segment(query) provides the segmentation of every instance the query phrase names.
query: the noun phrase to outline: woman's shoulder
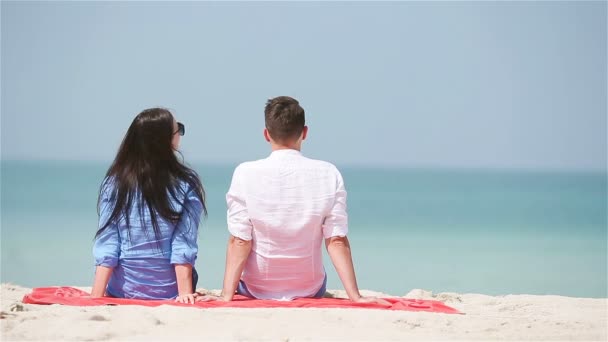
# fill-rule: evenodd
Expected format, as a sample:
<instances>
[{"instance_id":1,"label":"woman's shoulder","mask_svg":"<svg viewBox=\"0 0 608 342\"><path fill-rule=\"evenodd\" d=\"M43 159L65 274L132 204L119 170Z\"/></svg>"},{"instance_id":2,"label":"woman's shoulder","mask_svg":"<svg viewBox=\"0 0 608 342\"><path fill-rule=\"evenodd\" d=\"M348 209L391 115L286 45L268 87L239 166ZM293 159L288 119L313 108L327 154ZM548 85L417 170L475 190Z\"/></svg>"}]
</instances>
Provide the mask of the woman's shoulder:
<instances>
[{"instance_id":1,"label":"woman's shoulder","mask_svg":"<svg viewBox=\"0 0 608 342\"><path fill-rule=\"evenodd\" d=\"M197 198L196 184L192 184L186 180L178 180L174 185L172 190L173 194L173 198L179 203L184 203L187 201Z\"/></svg>"},{"instance_id":2,"label":"woman's shoulder","mask_svg":"<svg viewBox=\"0 0 608 342\"><path fill-rule=\"evenodd\" d=\"M109 187L114 187L116 182L116 176L106 176L102 181L101 186L102 184L102 188Z\"/></svg>"},{"instance_id":3,"label":"woman's shoulder","mask_svg":"<svg viewBox=\"0 0 608 342\"><path fill-rule=\"evenodd\" d=\"M178 179L174 184L175 184L174 187L179 193L186 194L191 191L193 190L193 186L186 180L182 179Z\"/></svg>"},{"instance_id":4,"label":"woman's shoulder","mask_svg":"<svg viewBox=\"0 0 608 342\"><path fill-rule=\"evenodd\" d=\"M115 193L117 185L116 180L114 176L109 176L104 178L101 184L100 189L100 196L105 196L109 197L113 194Z\"/></svg>"}]
</instances>

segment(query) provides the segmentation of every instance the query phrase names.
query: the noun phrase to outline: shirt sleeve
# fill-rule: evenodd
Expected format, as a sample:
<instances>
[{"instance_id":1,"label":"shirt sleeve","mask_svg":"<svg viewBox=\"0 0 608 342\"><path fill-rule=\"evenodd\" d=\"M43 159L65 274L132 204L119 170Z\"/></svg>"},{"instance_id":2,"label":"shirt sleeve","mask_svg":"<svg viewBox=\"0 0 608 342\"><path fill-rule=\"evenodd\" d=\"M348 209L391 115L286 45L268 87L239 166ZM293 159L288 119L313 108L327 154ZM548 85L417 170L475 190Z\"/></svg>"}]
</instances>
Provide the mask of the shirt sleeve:
<instances>
[{"instance_id":1,"label":"shirt sleeve","mask_svg":"<svg viewBox=\"0 0 608 342\"><path fill-rule=\"evenodd\" d=\"M227 209L227 223L230 234L240 239L248 241L252 239L252 233L253 227L249 217L245 199L241 168L240 166L235 169L229 191L226 195Z\"/></svg>"},{"instance_id":2,"label":"shirt sleeve","mask_svg":"<svg viewBox=\"0 0 608 342\"><path fill-rule=\"evenodd\" d=\"M104 229L100 235L96 237L93 248L93 253L96 266L103 266L112 268L117 265L120 254L121 239L119 233L117 223L112 223ZM111 215L113 208L111 204L109 189L105 188L101 194L100 208L99 227L101 228L107 221Z\"/></svg>"},{"instance_id":3,"label":"shirt sleeve","mask_svg":"<svg viewBox=\"0 0 608 342\"><path fill-rule=\"evenodd\" d=\"M348 220L346 199L347 195L344 183L342 176L338 170L336 170L337 184L333 206L328 214L325 218L322 227L324 239L338 236L345 237L348 232Z\"/></svg>"},{"instance_id":4,"label":"shirt sleeve","mask_svg":"<svg viewBox=\"0 0 608 342\"><path fill-rule=\"evenodd\" d=\"M189 264L194 265L197 257L198 249L198 230L203 208L203 204L194 191L190 190L186 196L182 218L179 221L172 239L171 248L171 264Z\"/></svg>"}]
</instances>

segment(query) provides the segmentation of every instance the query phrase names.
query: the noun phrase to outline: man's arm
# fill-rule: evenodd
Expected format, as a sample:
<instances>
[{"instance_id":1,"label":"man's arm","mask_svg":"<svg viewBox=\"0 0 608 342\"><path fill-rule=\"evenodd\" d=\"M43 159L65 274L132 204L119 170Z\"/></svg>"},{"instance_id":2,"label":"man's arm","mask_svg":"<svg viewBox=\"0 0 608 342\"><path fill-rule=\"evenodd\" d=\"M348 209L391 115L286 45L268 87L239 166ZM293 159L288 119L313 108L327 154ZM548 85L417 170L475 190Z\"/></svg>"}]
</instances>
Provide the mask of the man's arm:
<instances>
[{"instance_id":1,"label":"man's arm","mask_svg":"<svg viewBox=\"0 0 608 342\"><path fill-rule=\"evenodd\" d=\"M348 216L346 211L347 205L346 206L347 194L342 176L336 168L336 182L337 186L333 205L329 213L325 218L322 227L328 253L348 295L351 300L356 301L361 298L358 288L352 259L350 245L347 237L348 229Z\"/></svg>"},{"instance_id":2,"label":"man's arm","mask_svg":"<svg viewBox=\"0 0 608 342\"><path fill-rule=\"evenodd\" d=\"M337 236L328 238L325 240L328 253L345 289L350 300L357 301L361 298L357 284L352 258L350 246L348 238L345 236Z\"/></svg>"},{"instance_id":3,"label":"man's arm","mask_svg":"<svg viewBox=\"0 0 608 342\"><path fill-rule=\"evenodd\" d=\"M364 297L360 294L357 283L352 259L350 243L346 235L348 232L348 216L346 210L346 201L347 195L343 179L340 173L336 170L337 189L336 191L334 204L329 214L325 219L322 227L328 253L341 280L350 300L357 302L377 303L385 305L390 305L390 303L384 300L372 297Z\"/></svg>"},{"instance_id":4,"label":"man's arm","mask_svg":"<svg viewBox=\"0 0 608 342\"><path fill-rule=\"evenodd\" d=\"M360 294L357 283L352 259L350 245L347 236L334 236L326 239L326 245L328 253L341 280L349 298L352 301L360 303L374 303L391 306L390 302L380 298L372 297L365 297Z\"/></svg>"},{"instance_id":5,"label":"man's arm","mask_svg":"<svg viewBox=\"0 0 608 342\"><path fill-rule=\"evenodd\" d=\"M231 301L237 288L239 282L246 262L252 248L252 244L251 240L244 240L231 235L229 239L227 248L225 272L222 295L222 300Z\"/></svg>"},{"instance_id":6,"label":"man's arm","mask_svg":"<svg viewBox=\"0 0 608 342\"><path fill-rule=\"evenodd\" d=\"M230 188L226 195L227 207L227 223L230 236L228 243L226 255L226 263L222 295L221 299L228 301L232 300L247 260L252 248L252 234L253 226L249 218L245 195L246 181L244 177L242 165L239 165L234 172Z\"/></svg>"}]
</instances>

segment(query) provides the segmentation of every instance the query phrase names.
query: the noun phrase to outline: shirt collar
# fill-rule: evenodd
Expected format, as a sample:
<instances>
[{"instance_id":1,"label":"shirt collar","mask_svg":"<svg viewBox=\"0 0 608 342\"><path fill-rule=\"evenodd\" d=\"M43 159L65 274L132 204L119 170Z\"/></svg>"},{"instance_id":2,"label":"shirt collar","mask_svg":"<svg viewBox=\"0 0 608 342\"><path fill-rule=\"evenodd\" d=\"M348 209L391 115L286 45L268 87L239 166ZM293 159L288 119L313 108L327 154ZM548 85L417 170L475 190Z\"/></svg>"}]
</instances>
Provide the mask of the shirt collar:
<instances>
[{"instance_id":1,"label":"shirt collar","mask_svg":"<svg viewBox=\"0 0 608 342\"><path fill-rule=\"evenodd\" d=\"M276 157L292 155L298 155L296 156L302 155L300 151L293 149L280 149L282 150L278 150L272 151L272 152L270 156L272 157Z\"/></svg>"}]
</instances>

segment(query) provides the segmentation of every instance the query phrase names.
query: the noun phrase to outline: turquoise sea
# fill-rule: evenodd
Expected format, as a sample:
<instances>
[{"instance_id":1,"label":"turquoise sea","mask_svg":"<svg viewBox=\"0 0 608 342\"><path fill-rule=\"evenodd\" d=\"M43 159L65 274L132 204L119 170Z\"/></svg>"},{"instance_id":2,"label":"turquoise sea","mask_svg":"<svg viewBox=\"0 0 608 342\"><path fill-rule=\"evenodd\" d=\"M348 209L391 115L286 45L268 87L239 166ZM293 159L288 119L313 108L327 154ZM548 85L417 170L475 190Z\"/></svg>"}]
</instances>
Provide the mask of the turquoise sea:
<instances>
[{"instance_id":1,"label":"turquoise sea","mask_svg":"<svg viewBox=\"0 0 608 342\"><path fill-rule=\"evenodd\" d=\"M552 294L583 297L607 297L607 176L605 172L585 173L522 171L366 168L339 165L347 185L351 244L360 287L402 296L414 287L439 292L483 293L492 295L509 294ZM1 161L1 281L29 287L56 285L90 286L94 271L91 247L97 224L96 204L98 187L109 163L26 161ZM235 165L193 165L202 177L207 191L209 216L200 229L197 268L200 276L199 287L221 288L226 240L224 197ZM331 263L326 259L329 288L342 288Z\"/></svg>"}]
</instances>

